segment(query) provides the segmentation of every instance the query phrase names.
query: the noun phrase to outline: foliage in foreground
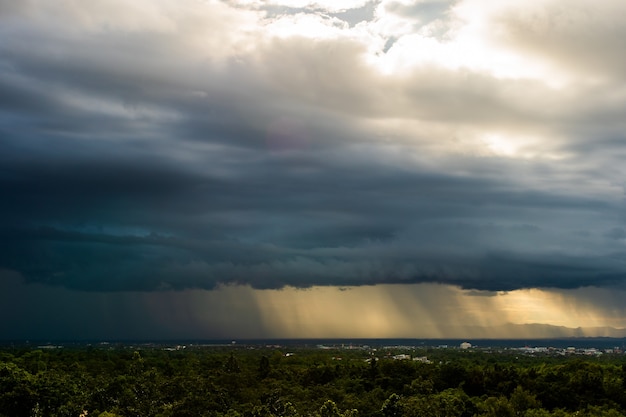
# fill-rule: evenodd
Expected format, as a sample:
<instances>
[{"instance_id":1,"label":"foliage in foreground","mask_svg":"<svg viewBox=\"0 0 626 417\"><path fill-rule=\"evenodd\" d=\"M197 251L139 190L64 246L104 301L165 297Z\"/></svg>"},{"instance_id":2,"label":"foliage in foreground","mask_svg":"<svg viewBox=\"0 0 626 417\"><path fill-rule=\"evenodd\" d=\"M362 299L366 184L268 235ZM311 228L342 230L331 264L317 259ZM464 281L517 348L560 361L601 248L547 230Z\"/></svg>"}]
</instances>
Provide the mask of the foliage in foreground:
<instances>
[{"instance_id":1,"label":"foliage in foreground","mask_svg":"<svg viewBox=\"0 0 626 417\"><path fill-rule=\"evenodd\" d=\"M376 352L381 360L376 360L371 353L360 350L323 351L315 349L300 349L288 357L276 349L216 348L197 348L175 351L156 349L97 348L52 350L6 349L0 352L0 417L62 416L137 417L398 417L448 417L495 416L552 417L623 416L626 408L626 362L621 355L601 358L530 358L504 354L447 350L412 352L415 356L430 355L431 363L394 360L386 355L398 352Z\"/></svg>"}]
</instances>

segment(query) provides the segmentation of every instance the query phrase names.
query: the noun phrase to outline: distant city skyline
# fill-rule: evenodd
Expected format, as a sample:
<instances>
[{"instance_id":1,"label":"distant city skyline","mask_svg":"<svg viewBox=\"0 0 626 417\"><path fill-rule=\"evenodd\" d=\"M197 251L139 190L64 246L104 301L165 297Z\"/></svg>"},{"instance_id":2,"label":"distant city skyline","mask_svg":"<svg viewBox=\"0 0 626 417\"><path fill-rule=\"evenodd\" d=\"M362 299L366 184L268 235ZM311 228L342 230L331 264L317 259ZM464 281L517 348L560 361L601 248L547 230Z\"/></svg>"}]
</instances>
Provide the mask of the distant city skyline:
<instances>
[{"instance_id":1,"label":"distant city skyline","mask_svg":"<svg viewBox=\"0 0 626 417\"><path fill-rule=\"evenodd\" d=\"M447 0L158 0L73 2L32 0L20 2L0 0L0 213L0 316L0 338L84 338L463 337L548 337L579 332L583 336L623 335L626 324L626 167L624 53L626 3L618 0L529 1Z\"/></svg>"}]
</instances>

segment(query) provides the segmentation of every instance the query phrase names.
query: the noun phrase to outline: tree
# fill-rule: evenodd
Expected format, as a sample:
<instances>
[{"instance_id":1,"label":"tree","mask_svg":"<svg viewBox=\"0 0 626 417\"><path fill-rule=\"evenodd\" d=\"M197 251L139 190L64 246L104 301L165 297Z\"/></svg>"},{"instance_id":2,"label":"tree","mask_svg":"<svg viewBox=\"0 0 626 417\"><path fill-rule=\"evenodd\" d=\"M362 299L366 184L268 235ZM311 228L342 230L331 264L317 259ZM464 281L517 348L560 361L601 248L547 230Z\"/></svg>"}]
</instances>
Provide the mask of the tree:
<instances>
[{"instance_id":1,"label":"tree","mask_svg":"<svg viewBox=\"0 0 626 417\"><path fill-rule=\"evenodd\" d=\"M479 406L482 412L479 416L490 417L515 417L515 412L513 408L509 402L506 397L501 396L499 397L489 397Z\"/></svg>"},{"instance_id":2,"label":"tree","mask_svg":"<svg viewBox=\"0 0 626 417\"><path fill-rule=\"evenodd\" d=\"M525 390L520 386L518 386L511 395L510 399L509 401L514 411L516 416L523 416L527 410L541 408L541 404L536 398L536 396Z\"/></svg>"},{"instance_id":3,"label":"tree","mask_svg":"<svg viewBox=\"0 0 626 417\"><path fill-rule=\"evenodd\" d=\"M403 415L402 408L400 402L400 396L394 393L386 399L381 408L381 412L384 417L402 417Z\"/></svg>"},{"instance_id":4,"label":"tree","mask_svg":"<svg viewBox=\"0 0 626 417\"><path fill-rule=\"evenodd\" d=\"M258 375L260 379L264 379L267 378L271 370L270 362L268 357L264 355L260 359L258 371Z\"/></svg>"},{"instance_id":5,"label":"tree","mask_svg":"<svg viewBox=\"0 0 626 417\"><path fill-rule=\"evenodd\" d=\"M231 373L237 373L241 370L238 362L233 353L231 353L229 358L226 363L225 368L226 372Z\"/></svg>"},{"instance_id":6,"label":"tree","mask_svg":"<svg viewBox=\"0 0 626 417\"><path fill-rule=\"evenodd\" d=\"M0 410L8 416L13 417L29 417L34 409L38 407L37 402L37 396L34 387L33 380L33 376L13 363L0 363Z\"/></svg>"},{"instance_id":7,"label":"tree","mask_svg":"<svg viewBox=\"0 0 626 417\"><path fill-rule=\"evenodd\" d=\"M320 407L319 412L319 417L343 417L341 412L339 410L335 402L331 400L328 400Z\"/></svg>"}]
</instances>

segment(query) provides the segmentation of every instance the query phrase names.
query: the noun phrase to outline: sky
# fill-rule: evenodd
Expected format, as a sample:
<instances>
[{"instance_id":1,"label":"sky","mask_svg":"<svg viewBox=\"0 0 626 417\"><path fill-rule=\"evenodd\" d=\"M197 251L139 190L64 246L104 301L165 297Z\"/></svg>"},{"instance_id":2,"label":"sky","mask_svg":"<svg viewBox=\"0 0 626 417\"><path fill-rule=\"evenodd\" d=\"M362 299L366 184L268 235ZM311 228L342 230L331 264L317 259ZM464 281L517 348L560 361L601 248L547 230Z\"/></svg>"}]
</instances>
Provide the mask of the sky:
<instances>
[{"instance_id":1,"label":"sky","mask_svg":"<svg viewBox=\"0 0 626 417\"><path fill-rule=\"evenodd\" d=\"M626 335L626 167L626 57L624 53L626 3L620 0L373 0L100 0L0 1L0 339L128 339L326 337L545 337L562 335L567 327L585 336Z\"/></svg>"}]
</instances>

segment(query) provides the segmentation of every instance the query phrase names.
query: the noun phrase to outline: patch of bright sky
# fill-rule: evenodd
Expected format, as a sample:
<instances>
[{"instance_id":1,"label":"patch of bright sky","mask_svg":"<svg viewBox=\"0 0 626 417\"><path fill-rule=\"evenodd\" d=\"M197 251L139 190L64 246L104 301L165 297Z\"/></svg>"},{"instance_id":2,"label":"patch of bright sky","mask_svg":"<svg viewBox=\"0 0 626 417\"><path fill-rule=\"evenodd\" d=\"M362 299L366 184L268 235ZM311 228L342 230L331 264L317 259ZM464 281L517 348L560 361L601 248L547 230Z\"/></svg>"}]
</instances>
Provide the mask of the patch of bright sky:
<instances>
[{"instance_id":1,"label":"patch of bright sky","mask_svg":"<svg viewBox=\"0 0 626 417\"><path fill-rule=\"evenodd\" d=\"M423 152L427 149L430 155L436 154L440 157L447 155L486 157L498 157L553 161L564 160L570 156L556 146L562 139L551 132L543 132L539 131L523 133L510 129L488 130L474 129L406 118L382 118L367 121L367 125L370 132L374 132L380 140L388 143L387 150L394 152L393 156L396 160L406 158L412 159L419 166L430 166L435 170L437 165L430 157L425 157ZM407 152L407 146L415 141L415 135L407 137L404 132L421 132L418 142L419 148L415 153ZM437 139L442 137L451 138L446 142ZM377 159L381 157L380 149L376 149Z\"/></svg>"},{"instance_id":2,"label":"patch of bright sky","mask_svg":"<svg viewBox=\"0 0 626 417\"><path fill-rule=\"evenodd\" d=\"M415 66L434 65L449 69L468 69L474 71L487 73L497 78L523 78L538 79L555 88L563 85L567 80L564 74L559 74L538 59L531 59L519 52L502 46L493 40L499 35L494 30L489 8L467 7L466 2L462 2L458 5L453 7L444 15L423 26L416 24L415 20L388 11L383 7L377 8L377 19L369 24L385 36L395 36L397 40L385 54L379 54L372 60L379 69L388 74L409 70Z\"/></svg>"},{"instance_id":3,"label":"patch of bright sky","mask_svg":"<svg viewBox=\"0 0 626 417\"><path fill-rule=\"evenodd\" d=\"M419 15L399 12L398 5L408 7L410 3L394 1L381 1L376 8L373 20L363 21L351 27L349 23L328 15L341 11L361 8L366 5L366 1L313 2L305 0L283 0L271 2L253 3L257 6L281 6L294 8L293 13L287 13L265 20L265 34L283 37L298 36L323 39L336 38L353 39L364 44L369 52L365 58L371 65L384 74L389 75L406 72L418 66L437 66L449 69L467 69L488 74L497 78L524 78L537 79L554 88L560 88L568 82L567 74L560 72L535 58L531 59L522 53L497 43L497 25L492 21L505 6L495 6L468 0L441 8L438 17L425 9L423 19Z\"/></svg>"},{"instance_id":4,"label":"patch of bright sky","mask_svg":"<svg viewBox=\"0 0 626 417\"><path fill-rule=\"evenodd\" d=\"M508 157L522 159L535 159L562 160L568 157L566 154L557 152L546 152L546 148L541 146L547 138L541 137L534 137L521 135L517 135L509 133L486 133L482 135L482 140L486 146L487 152L500 157Z\"/></svg>"}]
</instances>

